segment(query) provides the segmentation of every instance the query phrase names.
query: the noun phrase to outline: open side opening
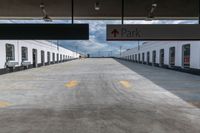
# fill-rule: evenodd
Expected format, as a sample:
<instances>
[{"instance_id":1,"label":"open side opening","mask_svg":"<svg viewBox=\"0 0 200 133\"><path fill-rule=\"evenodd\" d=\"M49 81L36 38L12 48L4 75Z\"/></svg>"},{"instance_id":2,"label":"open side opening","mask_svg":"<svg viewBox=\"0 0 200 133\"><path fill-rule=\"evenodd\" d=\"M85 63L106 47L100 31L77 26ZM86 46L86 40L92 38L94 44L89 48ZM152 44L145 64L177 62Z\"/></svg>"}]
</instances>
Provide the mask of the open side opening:
<instances>
[{"instance_id":1,"label":"open side opening","mask_svg":"<svg viewBox=\"0 0 200 133\"><path fill-rule=\"evenodd\" d=\"M146 54L142 53L142 64L144 64L144 61L145 55Z\"/></svg>"},{"instance_id":2,"label":"open side opening","mask_svg":"<svg viewBox=\"0 0 200 133\"><path fill-rule=\"evenodd\" d=\"M41 65L44 66L45 64L45 55L44 51L41 51Z\"/></svg>"},{"instance_id":3,"label":"open side opening","mask_svg":"<svg viewBox=\"0 0 200 133\"><path fill-rule=\"evenodd\" d=\"M134 55L132 55L132 61L136 60L134 59Z\"/></svg>"},{"instance_id":4,"label":"open side opening","mask_svg":"<svg viewBox=\"0 0 200 133\"><path fill-rule=\"evenodd\" d=\"M155 49L152 53L152 65L154 66L156 63L156 53Z\"/></svg>"},{"instance_id":5,"label":"open side opening","mask_svg":"<svg viewBox=\"0 0 200 133\"><path fill-rule=\"evenodd\" d=\"M37 66L37 50L35 49L33 49L32 52L33 63L33 67L36 68Z\"/></svg>"},{"instance_id":6,"label":"open side opening","mask_svg":"<svg viewBox=\"0 0 200 133\"><path fill-rule=\"evenodd\" d=\"M21 51L22 61L23 62L28 60L28 48L26 47L21 47Z\"/></svg>"},{"instance_id":7,"label":"open side opening","mask_svg":"<svg viewBox=\"0 0 200 133\"><path fill-rule=\"evenodd\" d=\"M55 53L52 53L53 63L54 65L55 63Z\"/></svg>"},{"instance_id":8,"label":"open side opening","mask_svg":"<svg viewBox=\"0 0 200 133\"><path fill-rule=\"evenodd\" d=\"M62 62L62 55L60 53L60 62Z\"/></svg>"},{"instance_id":9,"label":"open side opening","mask_svg":"<svg viewBox=\"0 0 200 133\"><path fill-rule=\"evenodd\" d=\"M50 63L50 52L47 52L47 62L49 66Z\"/></svg>"},{"instance_id":10,"label":"open side opening","mask_svg":"<svg viewBox=\"0 0 200 133\"><path fill-rule=\"evenodd\" d=\"M6 44L6 61L14 61L15 59L15 48L13 44Z\"/></svg>"},{"instance_id":11,"label":"open side opening","mask_svg":"<svg viewBox=\"0 0 200 133\"><path fill-rule=\"evenodd\" d=\"M169 52L169 63L170 67L176 66L175 65L175 47L170 47Z\"/></svg>"},{"instance_id":12,"label":"open side opening","mask_svg":"<svg viewBox=\"0 0 200 133\"><path fill-rule=\"evenodd\" d=\"M189 68L190 66L190 44L185 44L187 45L183 45L182 48L183 53L182 56L182 63L183 61L182 66L185 68Z\"/></svg>"},{"instance_id":13,"label":"open side opening","mask_svg":"<svg viewBox=\"0 0 200 133\"><path fill-rule=\"evenodd\" d=\"M138 62L137 55L138 54L135 54L135 58L136 62Z\"/></svg>"},{"instance_id":14,"label":"open side opening","mask_svg":"<svg viewBox=\"0 0 200 133\"><path fill-rule=\"evenodd\" d=\"M138 61L140 64L141 58L141 56L139 52L138 57Z\"/></svg>"},{"instance_id":15,"label":"open side opening","mask_svg":"<svg viewBox=\"0 0 200 133\"><path fill-rule=\"evenodd\" d=\"M59 54L57 54L57 63L59 63Z\"/></svg>"},{"instance_id":16,"label":"open side opening","mask_svg":"<svg viewBox=\"0 0 200 133\"><path fill-rule=\"evenodd\" d=\"M150 62L150 52L147 52L147 64L151 63Z\"/></svg>"},{"instance_id":17,"label":"open side opening","mask_svg":"<svg viewBox=\"0 0 200 133\"><path fill-rule=\"evenodd\" d=\"M164 64L164 49L161 49L160 52L160 66L162 67Z\"/></svg>"}]
</instances>

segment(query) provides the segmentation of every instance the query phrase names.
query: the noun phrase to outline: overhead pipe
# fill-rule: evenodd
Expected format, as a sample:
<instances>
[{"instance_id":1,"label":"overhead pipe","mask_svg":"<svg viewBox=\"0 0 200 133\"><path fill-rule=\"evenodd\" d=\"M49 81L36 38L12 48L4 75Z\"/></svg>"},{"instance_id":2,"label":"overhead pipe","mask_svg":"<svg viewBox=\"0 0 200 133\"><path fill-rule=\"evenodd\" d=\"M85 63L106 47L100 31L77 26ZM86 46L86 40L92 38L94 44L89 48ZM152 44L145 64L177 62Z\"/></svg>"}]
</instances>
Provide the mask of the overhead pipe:
<instances>
[{"instance_id":1,"label":"overhead pipe","mask_svg":"<svg viewBox=\"0 0 200 133\"><path fill-rule=\"evenodd\" d=\"M151 8L148 14L147 19L147 20L151 20L150 21L155 17L154 14L156 9L158 5L157 2L158 4L158 0L153 0L152 5L151 3Z\"/></svg>"},{"instance_id":2,"label":"overhead pipe","mask_svg":"<svg viewBox=\"0 0 200 133\"><path fill-rule=\"evenodd\" d=\"M99 1L95 3L94 8L97 12L98 11L100 10L100 2Z\"/></svg>"},{"instance_id":3,"label":"overhead pipe","mask_svg":"<svg viewBox=\"0 0 200 133\"><path fill-rule=\"evenodd\" d=\"M121 22L123 26L124 23L124 0L122 0L121 3L122 7L121 5Z\"/></svg>"},{"instance_id":4,"label":"overhead pipe","mask_svg":"<svg viewBox=\"0 0 200 133\"><path fill-rule=\"evenodd\" d=\"M74 0L71 0L71 23L74 24Z\"/></svg>"},{"instance_id":5,"label":"overhead pipe","mask_svg":"<svg viewBox=\"0 0 200 133\"><path fill-rule=\"evenodd\" d=\"M200 0L198 0L198 7L199 11L198 13L199 21L199 25L200 23Z\"/></svg>"},{"instance_id":6,"label":"overhead pipe","mask_svg":"<svg viewBox=\"0 0 200 133\"><path fill-rule=\"evenodd\" d=\"M49 16L45 8L45 4L43 3L41 3L40 6L41 9L43 14L43 20L47 22L52 22L52 20Z\"/></svg>"}]
</instances>

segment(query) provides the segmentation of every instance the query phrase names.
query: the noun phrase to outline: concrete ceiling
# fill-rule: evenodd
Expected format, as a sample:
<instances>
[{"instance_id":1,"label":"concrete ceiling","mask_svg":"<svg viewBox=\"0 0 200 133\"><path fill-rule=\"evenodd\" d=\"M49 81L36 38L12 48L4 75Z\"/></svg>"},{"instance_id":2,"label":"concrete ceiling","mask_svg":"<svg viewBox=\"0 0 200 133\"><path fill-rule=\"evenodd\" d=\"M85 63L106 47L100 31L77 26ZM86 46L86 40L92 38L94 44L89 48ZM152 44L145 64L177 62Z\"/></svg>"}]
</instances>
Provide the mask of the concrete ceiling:
<instances>
[{"instance_id":1,"label":"concrete ceiling","mask_svg":"<svg viewBox=\"0 0 200 133\"><path fill-rule=\"evenodd\" d=\"M41 2L45 3L46 9L50 17L54 19L65 19L71 16L71 0L0 0L0 19L39 19L43 17L40 7ZM74 15L76 19L120 19L121 13L121 0L74 0ZM198 0L157 0L158 7L156 9L154 14L156 19L197 19L198 15ZM125 15L126 19L145 19L148 15L149 11L150 11L153 0L125 0ZM101 9L95 12L94 5L97 1L101 3Z\"/></svg>"}]
</instances>

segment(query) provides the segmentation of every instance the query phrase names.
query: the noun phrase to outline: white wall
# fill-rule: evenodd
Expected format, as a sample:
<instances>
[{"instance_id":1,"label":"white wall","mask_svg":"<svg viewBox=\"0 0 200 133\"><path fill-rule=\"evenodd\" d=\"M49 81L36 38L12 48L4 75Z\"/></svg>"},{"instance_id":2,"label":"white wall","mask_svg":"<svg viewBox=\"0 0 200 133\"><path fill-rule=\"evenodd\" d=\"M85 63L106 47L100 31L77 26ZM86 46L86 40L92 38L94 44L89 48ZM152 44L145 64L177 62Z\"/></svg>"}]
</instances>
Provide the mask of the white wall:
<instances>
[{"instance_id":1,"label":"white wall","mask_svg":"<svg viewBox=\"0 0 200 133\"><path fill-rule=\"evenodd\" d=\"M53 58L52 53L55 53L55 61L57 61L57 54L59 54L59 61L60 59L60 54L64 55L68 57L69 56L73 58L78 58L80 54L78 52L77 54L74 52L64 48L60 47L58 49L57 45L54 44L47 41L27 41L23 40L17 41L16 40L14 41L2 40L4 41L0 41L0 69L5 67L6 58L6 54L5 47L7 43L12 44L15 46L15 62L18 62L19 64L20 65L22 61L21 54L21 47L23 46L28 48L28 62L29 62L33 63L32 58L32 51L33 49L37 49L37 62L38 64L41 63L41 51L42 49L45 53L45 62L47 62L47 52L50 52L50 60L53 61Z\"/></svg>"},{"instance_id":2,"label":"white wall","mask_svg":"<svg viewBox=\"0 0 200 133\"><path fill-rule=\"evenodd\" d=\"M164 64L167 65L169 64L169 48L171 47L175 47L175 66L183 67L182 66L182 60L183 62L182 55L182 46L186 44L191 44L190 66L191 68L195 68L200 69L200 41L155 41L157 42L149 41L151 42L146 42L146 43L140 46L140 50L137 49L139 48L134 48L129 50L122 53L122 58L126 56L129 56L135 54L141 53L141 55L144 51L145 55L145 61L147 61L147 53L149 50L150 54L150 62L152 62L152 53L155 49L156 51L156 63L160 64L160 49L164 49ZM142 55L140 59L142 62Z\"/></svg>"},{"instance_id":3,"label":"white wall","mask_svg":"<svg viewBox=\"0 0 200 133\"><path fill-rule=\"evenodd\" d=\"M191 51L191 57L190 61L191 65L191 68L200 68L200 42L193 42L193 45L191 45L191 49L192 53Z\"/></svg>"}]
</instances>

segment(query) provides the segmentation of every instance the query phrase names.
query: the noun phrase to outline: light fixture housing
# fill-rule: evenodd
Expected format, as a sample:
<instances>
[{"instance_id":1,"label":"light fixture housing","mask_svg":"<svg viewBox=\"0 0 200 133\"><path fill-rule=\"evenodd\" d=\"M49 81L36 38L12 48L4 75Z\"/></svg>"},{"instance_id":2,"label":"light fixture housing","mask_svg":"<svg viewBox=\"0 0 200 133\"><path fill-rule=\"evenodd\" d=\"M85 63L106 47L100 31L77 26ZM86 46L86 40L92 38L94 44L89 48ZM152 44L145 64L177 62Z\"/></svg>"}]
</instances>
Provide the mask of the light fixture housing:
<instances>
[{"instance_id":1,"label":"light fixture housing","mask_svg":"<svg viewBox=\"0 0 200 133\"><path fill-rule=\"evenodd\" d=\"M157 7L157 3L154 3L153 2L152 7Z\"/></svg>"},{"instance_id":2,"label":"light fixture housing","mask_svg":"<svg viewBox=\"0 0 200 133\"><path fill-rule=\"evenodd\" d=\"M96 2L94 6L94 9L97 11L101 10L100 9L100 2Z\"/></svg>"},{"instance_id":3,"label":"light fixture housing","mask_svg":"<svg viewBox=\"0 0 200 133\"><path fill-rule=\"evenodd\" d=\"M146 20L147 21L152 21L152 20L155 16L154 17L154 13L157 7L157 3L152 3L150 11Z\"/></svg>"},{"instance_id":4,"label":"light fixture housing","mask_svg":"<svg viewBox=\"0 0 200 133\"><path fill-rule=\"evenodd\" d=\"M44 9L45 7L44 3L41 3L40 6L41 9Z\"/></svg>"},{"instance_id":5,"label":"light fixture housing","mask_svg":"<svg viewBox=\"0 0 200 133\"><path fill-rule=\"evenodd\" d=\"M40 7L44 16L43 19L45 22L52 22L52 20L47 13L45 7L44 3L42 3L41 2Z\"/></svg>"}]
</instances>

